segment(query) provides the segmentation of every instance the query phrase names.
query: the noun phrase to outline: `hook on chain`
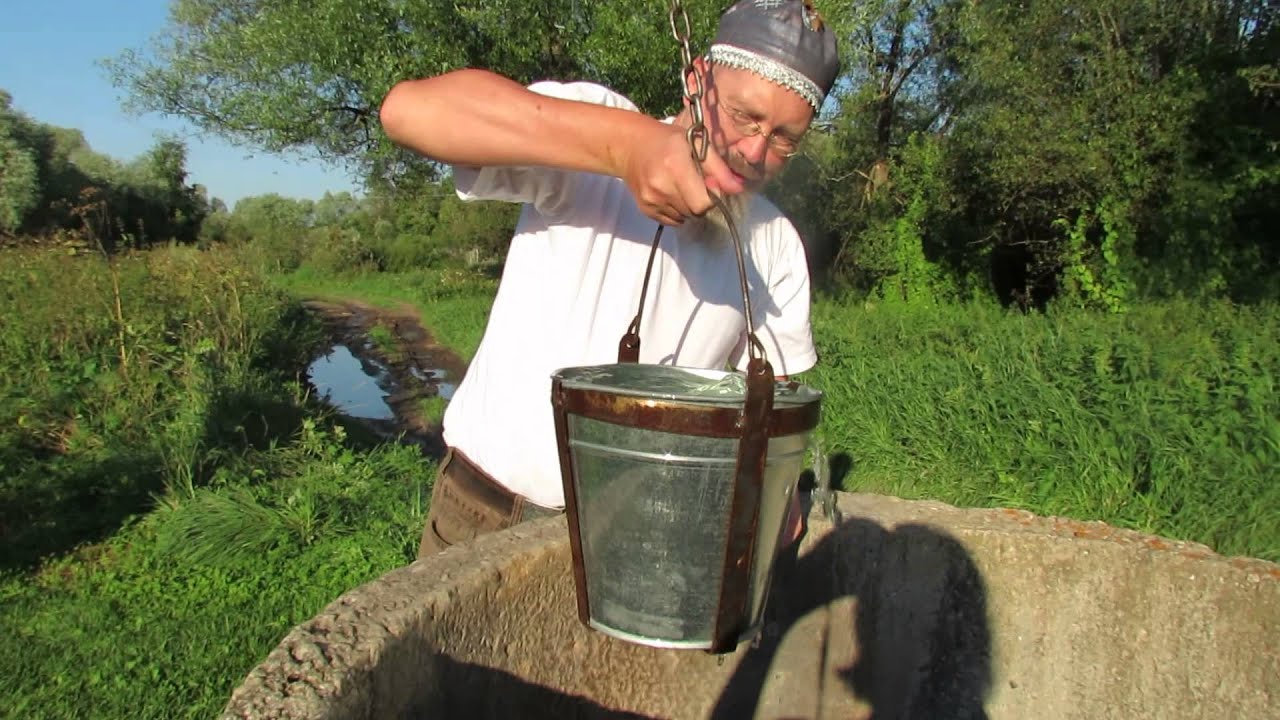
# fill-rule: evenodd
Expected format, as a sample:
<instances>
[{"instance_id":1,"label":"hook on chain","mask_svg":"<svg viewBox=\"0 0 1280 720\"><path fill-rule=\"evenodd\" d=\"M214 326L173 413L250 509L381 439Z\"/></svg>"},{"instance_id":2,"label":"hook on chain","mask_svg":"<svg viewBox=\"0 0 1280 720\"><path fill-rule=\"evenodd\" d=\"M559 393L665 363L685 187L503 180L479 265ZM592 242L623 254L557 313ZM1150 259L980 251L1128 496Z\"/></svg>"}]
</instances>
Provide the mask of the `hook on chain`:
<instances>
[{"instance_id":1,"label":"hook on chain","mask_svg":"<svg viewBox=\"0 0 1280 720\"><path fill-rule=\"evenodd\" d=\"M692 32L691 23L681 0L670 0L668 18L673 37L679 43L682 67L681 80L682 91L690 111L691 123L686 135L697 172L701 175L710 145L710 135L705 123L702 100L705 93L704 76L695 64L690 44ZM714 193L710 193L715 209L723 216L734 242L743 298L743 306L748 334L748 354L750 359L765 359L764 345L757 338L748 284L743 245L735 222L722 198ZM660 231L654 242L655 250Z\"/></svg>"}]
</instances>

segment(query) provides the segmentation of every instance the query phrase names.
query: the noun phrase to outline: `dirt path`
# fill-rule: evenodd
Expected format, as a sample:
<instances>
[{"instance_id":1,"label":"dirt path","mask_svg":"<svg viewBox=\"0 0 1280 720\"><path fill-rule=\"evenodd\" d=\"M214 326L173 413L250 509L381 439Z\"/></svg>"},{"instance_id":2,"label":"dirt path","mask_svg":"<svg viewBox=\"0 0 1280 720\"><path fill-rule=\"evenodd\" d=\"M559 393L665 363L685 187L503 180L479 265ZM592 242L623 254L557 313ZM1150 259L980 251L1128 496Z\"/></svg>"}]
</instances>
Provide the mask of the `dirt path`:
<instances>
[{"instance_id":1,"label":"dirt path","mask_svg":"<svg viewBox=\"0 0 1280 720\"><path fill-rule=\"evenodd\" d=\"M393 421L369 421L373 428L388 436L404 435L405 439L418 445L432 457L440 457L444 450L441 430L437 423L422 413L419 400L443 393L448 396L461 381L467 364L452 350L438 343L422 325L418 313L407 304L392 308L377 307L358 300L305 300L302 305L321 319L337 343L345 344L357 357L375 359L389 369L396 389L384 399L396 415ZM373 342L371 334L378 326L390 331L391 343Z\"/></svg>"}]
</instances>

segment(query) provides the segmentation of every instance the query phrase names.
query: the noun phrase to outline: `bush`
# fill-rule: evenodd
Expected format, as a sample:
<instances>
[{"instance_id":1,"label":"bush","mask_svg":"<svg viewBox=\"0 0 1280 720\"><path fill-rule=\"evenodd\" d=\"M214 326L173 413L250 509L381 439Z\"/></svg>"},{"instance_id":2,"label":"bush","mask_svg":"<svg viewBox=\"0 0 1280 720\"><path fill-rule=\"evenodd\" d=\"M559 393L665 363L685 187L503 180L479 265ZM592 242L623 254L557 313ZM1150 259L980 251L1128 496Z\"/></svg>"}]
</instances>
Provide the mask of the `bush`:
<instances>
[{"instance_id":1,"label":"bush","mask_svg":"<svg viewBox=\"0 0 1280 720\"><path fill-rule=\"evenodd\" d=\"M931 307L818 304L814 320L821 358L808 380L826 393L821 438L828 453L847 453L853 463L845 488L977 506L1015 506L1041 513L1102 520L1142 531L1203 542L1220 551L1280 560L1280 487L1274 480L1280 461L1280 307L1247 308L1220 302L1199 305L1180 302L1138 306L1125 315L1107 315L1059 306L1047 315L1024 315L983 304Z\"/></svg>"},{"instance_id":2,"label":"bush","mask_svg":"<svg viewBox=\"0 0 1280 720\"><path fill-rule=\"evenodd\" d=\"M409 272L438 266L445 259L445 251L429 237L407 234L401 234L384 244L380 252L385 259L386 270L393 272Z\"/></svg>"}]
</instances>

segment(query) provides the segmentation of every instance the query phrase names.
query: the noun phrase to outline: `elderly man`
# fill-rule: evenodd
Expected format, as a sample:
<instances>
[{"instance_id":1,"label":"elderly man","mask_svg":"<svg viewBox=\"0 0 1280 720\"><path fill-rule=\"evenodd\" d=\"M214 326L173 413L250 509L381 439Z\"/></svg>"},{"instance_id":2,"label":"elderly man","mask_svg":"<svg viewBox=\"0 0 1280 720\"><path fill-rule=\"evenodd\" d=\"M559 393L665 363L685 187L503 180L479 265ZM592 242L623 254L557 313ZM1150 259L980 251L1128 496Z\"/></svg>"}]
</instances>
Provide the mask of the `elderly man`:
<instances>
[{"instance_id":1,"label":"elderly man","mask_svg":"<svg viewBox=\"0 0 1280 720\"><path fill-rule=\"evenodd\" d=\"M688 104L677 117L663 121L643 115L626 97L594 84L539 82L527 88L484 70L464 70L395 85L381 106L381 123L393 141L428 158L453 166L455 185L462 199L495 199L524 203L483 340L444 417L444 434L450 449L440 468L419 556L528 519L559 512L564 503L549 394L551 373L562 367L611 363L638 304L650 245L658 223L676 228L662 239L646 297L640 362L715 369L746 366L746 327L734 247L713 213L712 193L724 199L746 248L756 331L775 370L784 375L805 371L817 361L809 326L809 281L804 249L792 223L755 191L780 171L796 149L839 71L835 39L807 0L741 0L723 13L714 43L694 64L703 78L702 108L711 147L700 169L692 158L685 131L694 120Z\"/></svg>"}]
</instances>

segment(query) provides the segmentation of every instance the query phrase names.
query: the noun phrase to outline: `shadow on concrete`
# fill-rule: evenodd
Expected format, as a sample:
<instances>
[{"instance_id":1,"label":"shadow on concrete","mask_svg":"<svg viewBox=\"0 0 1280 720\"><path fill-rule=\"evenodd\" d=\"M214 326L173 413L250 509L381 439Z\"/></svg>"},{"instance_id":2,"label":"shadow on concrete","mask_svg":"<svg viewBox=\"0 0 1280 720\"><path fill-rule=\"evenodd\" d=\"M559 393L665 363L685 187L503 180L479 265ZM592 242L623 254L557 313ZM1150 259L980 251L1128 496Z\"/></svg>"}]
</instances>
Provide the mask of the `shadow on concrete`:
<instances>
[{"instance_id":1,"label":"shadow on concrete","mask_svg":"<svg viewBox=\"0 0 1280 720\"><path fill-rule=\"evenodd\" d=\"M903 525L889 531L868 519L844 519L805 556L797 557L795 545L777 560L764 630L722 691L711 717L720 720L754 717L762 692L787 633L804 616L842 598L853 598L853 623L831 622L830 627L854 627L857 658L850 666L837 668L835 673L855 695L870 705L873 720L986 720L983 704L992 684L991 641L983 579L962 544L945 534L924 525ZM825 637L822 645L847 645L849 640Z\"/></svg>"},{"instance_id":2,"label":"shadow on concrete","mask_svg":"<svg viewBox=\"0 0 1280 720\"><path fill-rule=\"evenodd\" d=\"M529 682L513 674L486 666L458 661L446 655L437 655L433 660L443 697L431 707L430 713L419 713L420 717L461 718L520 718L524 720L657 720L649 716L607 708L589 699Z\"/></svg>"}]
</instances>

